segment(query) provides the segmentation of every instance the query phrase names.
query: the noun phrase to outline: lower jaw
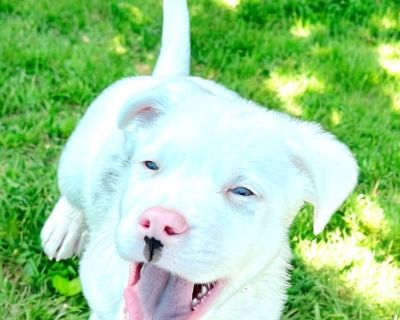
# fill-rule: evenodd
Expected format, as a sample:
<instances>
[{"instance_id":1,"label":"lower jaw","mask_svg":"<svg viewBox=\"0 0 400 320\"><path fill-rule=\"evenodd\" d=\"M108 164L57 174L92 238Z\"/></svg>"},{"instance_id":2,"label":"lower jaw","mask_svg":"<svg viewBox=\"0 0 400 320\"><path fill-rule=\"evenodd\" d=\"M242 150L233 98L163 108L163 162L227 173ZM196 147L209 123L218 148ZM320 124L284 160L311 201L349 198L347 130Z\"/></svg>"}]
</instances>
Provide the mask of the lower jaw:
<instances>
[{"instance_id":1,"label":"lower jaw","mask_svg":"<svg viewBox=\"0 0 400 320\"><path fill-rule=\"evenodd\" d=\"M159 320L198 320L203 318L210 310L224 285L224 281L219 280L206 284L200 284L192 283L182 278L170 274L169 272L150 264L134 263L131 267L130 279L124 295L125 299L125 311L129 320L146 320L150 319ZM185 293L183 296L181 292L171 292L171 288L185 287ZM154 308L148 306L146 297L152 300L156 298L158 304L154 304ZM178 309L177 315L172 315L170 310L166 313L162 310L166 308L167 304L169 309ZM164 286L158 296L149 296L155 292L159 292L160 287ZM161 283L158 282L161 277ZM190 290L191 294L187 294ZM176 283L180 284L177 287ZM176 306L173 305L177 302Z\"/></svg>"}]
</instances>

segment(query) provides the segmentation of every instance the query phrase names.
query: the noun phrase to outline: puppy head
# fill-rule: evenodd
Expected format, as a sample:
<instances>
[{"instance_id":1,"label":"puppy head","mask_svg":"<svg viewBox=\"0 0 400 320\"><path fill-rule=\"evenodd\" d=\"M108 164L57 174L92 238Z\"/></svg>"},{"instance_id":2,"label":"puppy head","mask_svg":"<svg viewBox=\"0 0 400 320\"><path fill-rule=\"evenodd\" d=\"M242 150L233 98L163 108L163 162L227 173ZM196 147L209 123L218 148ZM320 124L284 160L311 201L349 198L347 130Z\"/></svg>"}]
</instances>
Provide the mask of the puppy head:
<instances>
[{"instance_id":1,"label":"puppy head","mask_svg":"<svg viewBox=\"0 0 400 320\"><path fill-rule=\"evenodd\" d=\"M155 208L161 208L167 212L163 219L172 212L173 219L183 219L185 227L183 232L166 236L161 251L153 262L159 267L195 283L202 283L232 278L249 264L256 263L262 268L274 258L286 239L287 231L293 216L306 200L315 206L314 232L319 233L356 183L357 171L356 163L348 149L331 135L322 131L317 125L294 120L285 115L264 109L235 96L222 98L207 91L199 89L175 91L165 86L145 93L129 102L121 113L119 124L125 135L126 152L131 153L131 165L120 202L120 220L116 236L117 250L123 258L137 263L146 261L146 233L141 222L144 215Z\"/></svg>"}]
</instances>

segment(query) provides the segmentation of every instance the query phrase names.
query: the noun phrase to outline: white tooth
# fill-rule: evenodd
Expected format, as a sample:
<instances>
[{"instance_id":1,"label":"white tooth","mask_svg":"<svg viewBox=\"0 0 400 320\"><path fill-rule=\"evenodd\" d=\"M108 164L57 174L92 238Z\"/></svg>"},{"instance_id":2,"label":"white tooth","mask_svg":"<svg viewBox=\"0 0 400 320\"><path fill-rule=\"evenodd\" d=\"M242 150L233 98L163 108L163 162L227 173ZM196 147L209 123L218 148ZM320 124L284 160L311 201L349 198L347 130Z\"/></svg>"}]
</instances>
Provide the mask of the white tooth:
<instances>
[{"instance_id":1,"label":"white tooth","mask_svg":"<svg viewBox=\"0 0 400 320\"><path fill-rule=\"evenodd\" d=\"M196 306L199 302L199 300L195 298L194 298L192 302L192 306Z\"/></svg>"},{"instance_id":2,"label":"white tooth","mask_svg":"<svg viewBox=\"0 0 400 320\"><path fill-rule=\"evenodd\" d=\"M201 287L201 294L204 296L208 291L207 287L204 285Z\"/></svg>"}]
</instances>

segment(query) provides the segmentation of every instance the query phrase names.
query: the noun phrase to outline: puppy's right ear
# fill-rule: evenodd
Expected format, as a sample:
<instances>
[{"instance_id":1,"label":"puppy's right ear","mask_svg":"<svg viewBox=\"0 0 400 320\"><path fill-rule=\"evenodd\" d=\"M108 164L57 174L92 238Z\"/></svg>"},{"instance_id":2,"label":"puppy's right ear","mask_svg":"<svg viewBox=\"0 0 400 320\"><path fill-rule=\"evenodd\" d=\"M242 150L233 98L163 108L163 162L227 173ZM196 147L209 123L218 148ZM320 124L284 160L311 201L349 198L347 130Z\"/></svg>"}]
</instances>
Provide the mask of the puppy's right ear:
<instances>
[{"instance_id":1,"label":"puppy's right ear","mask_svg":"<svg viewBox=\"0 0 400 320\"><path fill-rule=\"evenodd\" d=\"M133 122L139 121L145 124L151 124L157 118L164 113L166 106L170 104L169 94L165 88L159 89L153 89L129 99L122 108L117 121L118 128L122 130L129 126Z\"/></svg>"},{"instance_id":2,"label":"puppy's right ear","mask_svg":"<svg viewBox=\"0 0 400 320\"><path fill-rule=\"evenodd\" d=\"M171 93L165 88L155 88L157 89L152 89L130 98L124 105L121 110L117 120L117 125L119 129L123 131L124 140L123 147L124 153L130 158L132 157L135 147L135 142L139 139L138 135L140 135L141 129L151 127L154 122L160 117L173 102L171 99Z\"/></svg>"}]
</instances>

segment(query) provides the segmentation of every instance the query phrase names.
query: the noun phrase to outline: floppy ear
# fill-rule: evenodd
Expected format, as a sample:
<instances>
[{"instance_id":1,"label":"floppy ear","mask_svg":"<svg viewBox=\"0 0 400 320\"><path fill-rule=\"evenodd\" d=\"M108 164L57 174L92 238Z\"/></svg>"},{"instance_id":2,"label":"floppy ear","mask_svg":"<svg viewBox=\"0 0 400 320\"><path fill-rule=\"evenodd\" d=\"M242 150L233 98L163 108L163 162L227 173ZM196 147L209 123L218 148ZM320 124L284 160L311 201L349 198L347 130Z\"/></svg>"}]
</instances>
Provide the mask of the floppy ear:
<instances>
[{"instance_id":1,"label":"floppy ear","mask_svg":"<svg viewBox=\"0 0 400 320\"><path fill-rule=\"evenodd\" d=\"M303 173L307 180L307 186L304 201L311 203L314 207L314 233L317 234L322 231L335 211L342 203L356 185L358 172L358 168L355 160L349 149L332 135L323 131L319 126L313 123L298 123L299 125L292 135L289 142L289 147L291 151L293 161L298 170Z\"/></svg>"},{"instance_id":2,"label":"floppy ear","mask_svg":"<svg viewBox=\"0 0 400 320\"><path fill-rule=\"evenodd\" d=\"M145 127L150 127L166 110L175 101L171 101L170 92L164 87L158 87L144 92L131 98L126 101L121 110L117 120L117 125L120 130L123 130L124 142L124 151L129 157L132 156L135 146L135 136L140 132L139 129Z\"/></svg>"},{"instance_id":3,"label":"floppy ear","mask_svg":"<svg viewBox=\"0 0 400 320\"><path fill-rule=\"evenodd\" d=\"M169 98L168 91L164 88L157 88L145 92L128 99L122 108L118 117L117 124L119 129L123 130L130 124L134 121L139 120L145 123L150 123L156 119L160 115L165 111L166 106L170 103Z\"/></svg>"}]
</instances>

